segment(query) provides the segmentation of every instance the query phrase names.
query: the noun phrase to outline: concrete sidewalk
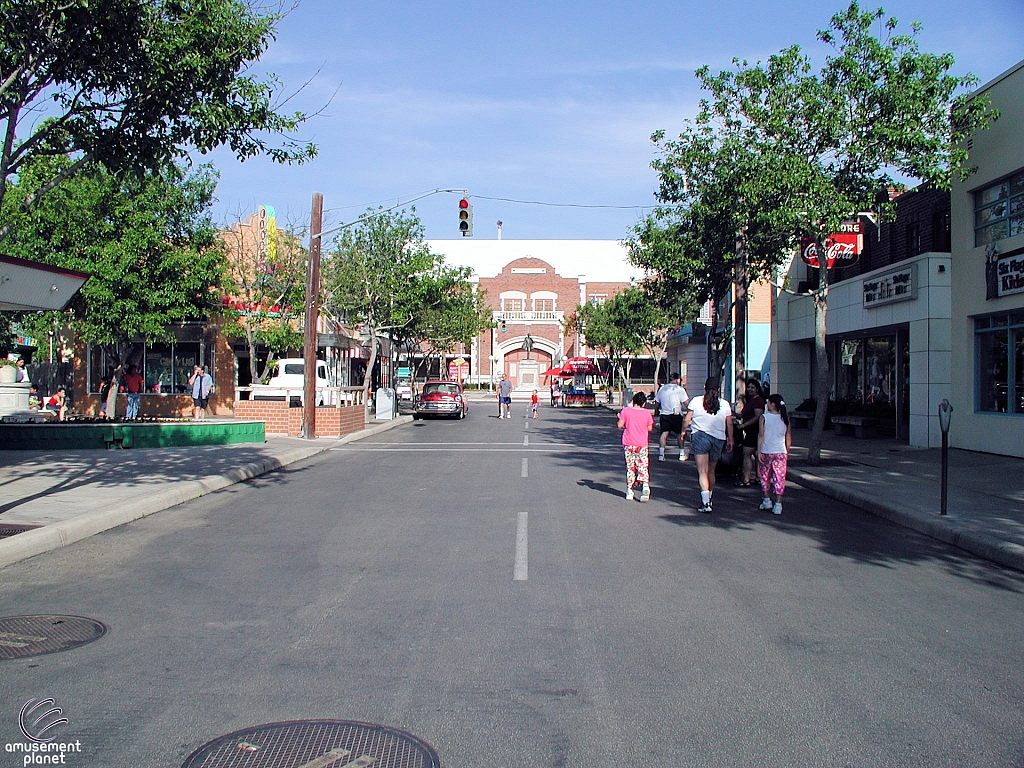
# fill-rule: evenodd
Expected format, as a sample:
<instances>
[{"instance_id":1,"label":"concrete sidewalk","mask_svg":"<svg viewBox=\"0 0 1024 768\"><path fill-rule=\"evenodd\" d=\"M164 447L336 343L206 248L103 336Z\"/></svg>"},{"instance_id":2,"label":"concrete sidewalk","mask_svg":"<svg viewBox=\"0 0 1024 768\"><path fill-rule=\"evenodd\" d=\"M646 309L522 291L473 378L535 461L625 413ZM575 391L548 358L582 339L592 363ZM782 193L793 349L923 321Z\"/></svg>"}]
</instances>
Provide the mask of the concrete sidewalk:
<instances>
[{"instance_id":1,"label":"concrete sidewalk","mask_svg":"<svg viewBox=\"0 0 1024 768\"><path fill-rule=\"evenodd\" d=\"M53 452L0 450L0 531L8 535L0 540L0 567L69 544L95 534L297 462L342 444L368 437L412 421L411 416L401 416L393 420L370 423L365 429L338 439L307 440L270 435L266 443L106 451L72 450ZM23 528L30 528L14 535L8 534Z\"/></svg>"},{"instance_id":2,"label":"concrete sidewalk","mask_svg":"<svg viewBox=\"0 0 1024 768\"><path fill-rule=\"evenodd\" d=\"M1000 564L1024 572L1024 459L949 449L946 517L940 516L941 449L913 448L893 440L841 437L828 430L825 435L820 466L811 467L806 460L810 429L796 429L789 468L789 480Z\"/></svg>"}]
</instances>

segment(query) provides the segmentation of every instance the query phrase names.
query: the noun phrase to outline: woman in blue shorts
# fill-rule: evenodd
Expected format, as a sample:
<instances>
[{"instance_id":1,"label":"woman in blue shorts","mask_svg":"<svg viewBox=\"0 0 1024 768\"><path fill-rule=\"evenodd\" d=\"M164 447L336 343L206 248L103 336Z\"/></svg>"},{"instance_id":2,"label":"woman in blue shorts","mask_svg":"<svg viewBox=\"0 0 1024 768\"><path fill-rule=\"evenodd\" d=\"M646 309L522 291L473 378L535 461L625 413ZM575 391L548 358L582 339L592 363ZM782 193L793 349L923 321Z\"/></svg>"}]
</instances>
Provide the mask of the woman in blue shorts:
<instances>
[{"instance_id":1,"label":"woman in blue shorts","mask_svg":"<svg viewBox=\"0 0 1024 768\"><path fill-rule=\"evenodd\" d=\"M706 379L704 397L692 397L687 408L683 430L691 429L691 453L694 457L698 471L702 505L697 510L703 513L712 513L712 495L715 482L715 470L723 451L733 447L733 429L732 408L729 402L720 396L720 380L713 377Z\"/></svg>"}]
</instances>

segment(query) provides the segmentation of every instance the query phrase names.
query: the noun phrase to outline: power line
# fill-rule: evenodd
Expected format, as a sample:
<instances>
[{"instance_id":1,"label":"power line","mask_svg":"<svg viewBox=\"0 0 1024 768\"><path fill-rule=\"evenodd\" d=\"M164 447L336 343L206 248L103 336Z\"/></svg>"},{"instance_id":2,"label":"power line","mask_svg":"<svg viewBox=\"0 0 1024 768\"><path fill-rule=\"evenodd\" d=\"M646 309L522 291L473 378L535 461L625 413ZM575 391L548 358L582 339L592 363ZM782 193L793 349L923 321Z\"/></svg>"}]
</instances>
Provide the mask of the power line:
<instances>
[{"instance_id":1,"label":"power line","mask_svg":"<svg viewBox=\"0 0 1024 768\"><path fill-rule=\"evenodd\" d=\"M609 209L632 210L644 210L653 209L658 206L648 206L634 205L630 206L608 205L571 204L561 203L555 203L540 201L521 200L498 197L491 197L479 195L469 195L473 198L488 200L530 205L537 205L551 207L578 208L587 209Z\"/></svg>"}]
</instances>

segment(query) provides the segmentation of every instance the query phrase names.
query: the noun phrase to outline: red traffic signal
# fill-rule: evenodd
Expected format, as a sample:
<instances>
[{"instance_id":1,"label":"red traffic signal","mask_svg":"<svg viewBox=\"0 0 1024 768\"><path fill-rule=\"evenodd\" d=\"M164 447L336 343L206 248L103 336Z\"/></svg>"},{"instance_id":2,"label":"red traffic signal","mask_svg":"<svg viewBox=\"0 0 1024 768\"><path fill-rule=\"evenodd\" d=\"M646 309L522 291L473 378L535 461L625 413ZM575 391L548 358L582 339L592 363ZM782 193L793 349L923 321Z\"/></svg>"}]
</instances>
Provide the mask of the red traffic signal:
<instances>
[{"instance_id":1,"label":"red traffic signal","mask_svg":"<svg viewBox=\"0 0 1024 768\"><path fill-rule=\"evenodd\" d=\"M463 237L471 237L473 234L473 227L472 206L466 197L459 200L459 229Z\"/></svg>"}]
</instances>

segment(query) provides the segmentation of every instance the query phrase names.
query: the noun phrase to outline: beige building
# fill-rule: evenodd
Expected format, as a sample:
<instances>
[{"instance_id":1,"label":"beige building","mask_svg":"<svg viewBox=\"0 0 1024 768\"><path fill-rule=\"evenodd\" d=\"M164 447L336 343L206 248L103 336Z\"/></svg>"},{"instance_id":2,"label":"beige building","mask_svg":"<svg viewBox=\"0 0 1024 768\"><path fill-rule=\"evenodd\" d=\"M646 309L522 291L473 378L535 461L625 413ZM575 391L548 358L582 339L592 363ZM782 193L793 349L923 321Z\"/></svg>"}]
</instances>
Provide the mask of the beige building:
<instances>
[{"instance_id":1,"label":"beige building","mask_svg":"<svg viewBox=\"0 0 1024 768\"><path fill-rule=\"evenodd\" d=\"M954 408L949 440L953 446L985 452L1024 457L1024 60L979 89L1001 116L989 129L978 132L969 142L970 164L978 168L965 182L955 182L952 189L952 285L951 342L953 359L950 401Z\"/></svg>"}]
</instances>

